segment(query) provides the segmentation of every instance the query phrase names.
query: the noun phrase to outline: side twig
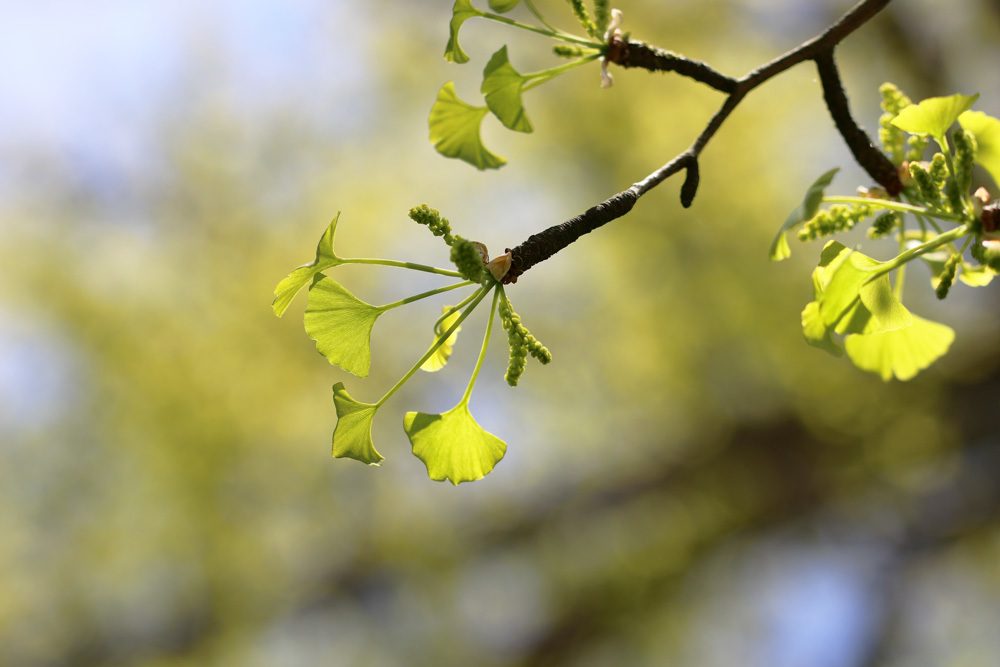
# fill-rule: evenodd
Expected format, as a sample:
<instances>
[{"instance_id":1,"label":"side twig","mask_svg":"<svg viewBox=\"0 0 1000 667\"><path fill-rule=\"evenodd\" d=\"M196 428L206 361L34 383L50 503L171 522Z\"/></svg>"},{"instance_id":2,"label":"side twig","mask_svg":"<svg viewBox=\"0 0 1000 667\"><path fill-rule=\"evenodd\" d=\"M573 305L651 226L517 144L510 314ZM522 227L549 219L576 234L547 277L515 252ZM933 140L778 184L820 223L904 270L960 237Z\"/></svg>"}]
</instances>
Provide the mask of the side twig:
<instances>
[{"instance_id":1,"label":"side twig","mask_svg":"<svg viewBox=\"0 0 1000 667\"><path fill-rule=\"evenodd\" d=\"M700 82L724 93L732 93L737 84L737 80L718 72L703 62L687 58L666 50L640 42L614 37L610 40L605 58L610 62L624 68L641 68L649 71L674 72Z\"/></svg>"},{"instance_id":2,"label":"side twig","mask_svg":"<svg viewBox=\"0 0 1000 667\"><path fill-rule=\"evenodd\" d=\"M552 256L584 235L628 213L643 195L677 172L686 170L687 176L681 190L681 204L687 208L693 202L698 186L698 159L703 149L746 95L775 76L802 62L815 61L819 70L825 99L836 126L858 163L892 195L902 190L896 170L852 118L833 55L833 48L888 5L892 0L861 0L823 33L737 79L725 76L703 63L636 42L611 39L606 57L609 61L624 67L639 67L652 71L671 71L691 78L727 94L725 101L689 148L644 178L572 219L533 235L510 251L512 260L510 269L504 278L504 283L511 283L534 265Z\"/></svg>"}]
</instances>

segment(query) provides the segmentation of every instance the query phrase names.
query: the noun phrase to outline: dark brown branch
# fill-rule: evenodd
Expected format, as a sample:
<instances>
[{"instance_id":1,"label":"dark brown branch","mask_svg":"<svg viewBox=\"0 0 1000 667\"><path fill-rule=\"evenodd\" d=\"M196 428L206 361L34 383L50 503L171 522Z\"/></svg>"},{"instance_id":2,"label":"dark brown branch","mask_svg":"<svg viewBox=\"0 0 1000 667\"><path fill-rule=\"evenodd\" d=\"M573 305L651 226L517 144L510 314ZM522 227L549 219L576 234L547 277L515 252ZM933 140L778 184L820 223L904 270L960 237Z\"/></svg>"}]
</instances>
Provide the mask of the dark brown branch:
<instances>
[{"instance_id":1,"label":"dark brown branch","mask_svg":"<svg viewBox=\"0 0 1000 667\"><path fill-rule=\"evenodd\" d=\"M639 196L634 189L630 188L589 209L581 215L531 236L516 249L505 249L512 253L511 266L503 281L507 283L516 282L517 277L532 266L548 258L583 235L590 232L608 222L624 215L632 209Z\"/></svg>"},{"instance_id":2,"label":"dark brown branch","mask_svg":"<svg viewBox=\"0 0 1000 667\"><path fill-rule=\"evenodd\" d=\"M673 72L696 80L722 92L732 93L737 84L737 80L720 73L701 61L692 60L669 51L640 42L630 40L626 41L619 38L611 38L606 55L607 61L624 68L642 68L650 71Z\"/></svg>"},{"instance_id":3,"label":"dark brown branch","mask_svg":"<svg viewBox=\"0 0 1000 667\"><path fill-rule=\"evenodd\" d=\"M523 272L574 242L581 236L627 213L641 196L680 170L687 169L687 178L681 192L682 204L686 207L693 201L698 181L698 159L701 152L732 112L747 94L775 76L802 62L815 60L822 70L825 65L831 66L833 78L824 78L824 91L832 116L859 163L890 192L900 191L871 153L879 151L865 137L868 147L856 152L854 147L860 145L855 129L864 134L852 119L842 127L842 120L851 118L832 56L834 47L887 6L892 0L861 0L827 30L796 48L761 66L735 81L696 61L632 42L623 43L627 48L628 56L613 53L615 42L609 45L608 59L612 62L624 59L632 66L655 65L654 71L676 71L729 94L726 100L691 146L686 150L641 180L578 216L532 236L512 250L512 267L503 280L507 283L515 282ZM836 82L827 96L827 80Z\"/></svg>"},{"instance_id":4,"label":"dark brown branch","mask_svg":"<svg viewBox=\"0 0 1000 667\"><path fill-rule=\"evenodd\" d=\"M873 143L869 136L856 122L850 112L848 100L842 85L832 49L817 56L815 60L823 89L824 99L837 128L858 164L864 168L868 174L892 196L898 195L903 189L896 167Z\"/></svg>"}]
</instances>

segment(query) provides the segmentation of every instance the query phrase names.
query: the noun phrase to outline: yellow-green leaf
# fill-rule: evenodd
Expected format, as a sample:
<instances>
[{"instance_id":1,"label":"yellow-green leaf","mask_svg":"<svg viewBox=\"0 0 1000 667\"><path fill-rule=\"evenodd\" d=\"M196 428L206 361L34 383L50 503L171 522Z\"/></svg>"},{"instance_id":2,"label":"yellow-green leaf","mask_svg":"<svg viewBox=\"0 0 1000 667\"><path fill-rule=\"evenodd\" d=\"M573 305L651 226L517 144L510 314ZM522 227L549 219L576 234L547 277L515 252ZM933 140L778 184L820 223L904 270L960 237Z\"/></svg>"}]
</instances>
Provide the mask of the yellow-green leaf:
<instances>
[{"instance_id":1,"label":"yellow-green leaf","mask_svg":"<svg viewBox=\"0 0 1000 667\"><path fill-rule=\"evenodd\" d=\"M946 353L954 339L954 332L950 327L912 315L912 325L903 328L868 334L847 336L845 343L847 354L854 364L860 368L880 375L887 382L894 377L900 380L909 380Z\"/></svg>"},{"instance_id":2,"label":"yellow-green leaf","mask_svg":"<svg viewBox=\"0 0 1000 667\"><path fill-rule=\"evenodd\" d=\"M441 414L430 414L410 411L404 417L404 428L411 443L413 453L425 464L430 478L436 481L447 480L454 484L481 479L502 459L506 451L506 443L483 429L475 420L469 411L467 403L463 402Z\"/></svg>"},{"instance_id":3,"label":"yellow-green leaf","mask_svg":"<svg viewBox=\"0 0 1000 667\"><path fill-rule=\"evenodd\" d=\"M831 328L824 323L819 315L819 304L816 300L807 304L801 314L801 320L804 336L809 344L824 350L836 356L840 356L843 352L839 344L833 339Z\"/></svg>"},{"instance_id":4,"label":"yellow-green leaf","mask_svg":"<svg viewBox=\"0 0 1000 667\"><path fill-rule=\"evenodd\" d=\"M311 286L304 321L306 333L315 341L317 349L331 363L359 377L367 376L370 366L370 335L375 322L383 310L362 301L337 282L320 274Z\"/></svg>"},{"instance_id":5,"label":"yellow-green leaf","mask_svg":"<svg viewBox=\"0 0 1000 667\"><path fill-rule=\"evenodd\" d=\"M278 317L282 316L298 292L319 272L343 263L336 256L334 250L334 236L340 213L338 212L325 231L318 244L314 261L308 264L298 267L278 283L274 290L273 311Z\"/></svg>"},{"instance_id":6,"label":"yellow-green leaf","mask_svg":"<svg viewBox=\"0 0 1000 667\"><path fill-rule=\"evenodd\" d=\"M529 80L519 73L509 62L506 44L492 56L484 69L481 91L484 95L488 109L508 128L520 132L529 133L533 131L532 125L526 116L522 101L522 89Z\"/></svg>"},{"instance_id":7,"label":"yellow-green leaf","mask_svg":"<svg viewBox=\"0 0 1000 667\"><path fill-rule=\"evenodd\" d=\"M913 324L913 316L903 305L896 296L890 283L888 275L882 275L862 286L859 293L861 303L870 312L874 319L865 328L865 333L890 331L907 327Z\"/></svg>"},{"instance_id":8,"label":"yellow-green leaf","mask_svg":"<svg viewBox=\"0 0 1000 667\"><path fill-rule=\"evenodd\" d=\"M834 251L832 260L826 268L828 281L823 287L819 302L819 315L827 326L835 326L843 320L847 321L858 301L861 288L871 277L873 272L878 269L881 263L861 253L850 249L835 241L828 245L828 251ZM837 332L846 333L842 325Z\"/></svg>"},{"instance_id":9,"label":"yellow-green leaf","mask_svg":"<svg viewBox=\"0 0 1000 667\"><path fill-rule=\"evenodd\" d=\"M973 134L976 139L976 161L988 171L996 184L1000 187L1000 120L978 111L967 111L959 116L959 122L963 129Z\"/></svg>"},{"instance_id":10,"label":"yellow-green leaf","mask_svg":"<svg viewBox=\"0 0 1000 667\"><path fill-rule=\"evenodd\" d=\"M421 370L428 372L435 372L444 368L452 354L454 345L462 326L458 326L421 366ZM436 343L438 337L454 325L461 315L461 311L456 310L439 322L435 329L435 337L431 344ZM442 311L447 312L451 308L445 305Z\"/></svg>"},{"instance_id":11,"label":"yellow-green leaf","mask_svg":"<svg viewBox=\"0 0 1000 667\"><path fill-rule=\"evenodd\" d=\"M506 163L504 159L492 153L484 147L480 135L481 122L488 112L488 107L476 107L465 102L458 97L453 82L447 82L440 90L430 112L429 121L430 139L437 151L445 156L460 159L482 170L499 168Z\"/></svg>"},{"instance_id":12,"label":"yellow-green leaf","mask_svg":"<svg viewBox=\"0 0 1000 667\"><path fill-rule=\"evenodd\" d=\"M333 398L338 419L332 438L332 456L351 458L372 465L378 465L384 457L375 449L371 434L372 420L378 408L377 405L358 402L349 395L342 382L333 385Z\"/></svg>"},{"instance_id":13,"label":"yellow-green leaf","mask_svg":"<svg viewBox=\"0 0 1000 667\"><path fill-rule=\"evenodd\" d=\"M812 218L817 212L826 188L830 185L839 168L834 168L823 174L810 185L802 201L788 216L770 245L769 256L772 261L781 261L790 257L791 252L787 237L787 233L790 229L803 222Z\"/></svg>"},{"instance_id":14,"label":"yellow-green leaf","mask_svg":"<svg viewBox=\"0 0 1000 667\"><path fill-rule=\"evenodd\" d=\"M470 0L455 0L452 10L452 16L449 27L449 37L444 54L445 59L450 62L461 63L468 62L469 58L459 43L459 32L462 25L466 20L478 16L482 16L481 12L473 7Z\"/></svg>"},{"instance_id":15,"label":"yellow-green leaf","mask_svg":"<svg viewBox=\"0 0 1000 667\"><path fill-rule=\"evenodd\" d=\"M981 287L989 285L996 274L992 269L987 266L979 265L974 265L967 263L963 263L959 275L959 279L968 286L975 287Z\"/></svg>"},{"instance_id":16,"label":"yellow-green leaf","mask_svg":"<svg viewBox=\"0 0 1000 667\"><path fill-rule=\"evenodd\" d=\"M940 143L950 127L963 113L970 109L978 98L978 94L969 96L957 94L951 96L929 98L905 108L891 121L893 125L912 134L929 135L935 138Z\"/></svg>"}]
</instances>

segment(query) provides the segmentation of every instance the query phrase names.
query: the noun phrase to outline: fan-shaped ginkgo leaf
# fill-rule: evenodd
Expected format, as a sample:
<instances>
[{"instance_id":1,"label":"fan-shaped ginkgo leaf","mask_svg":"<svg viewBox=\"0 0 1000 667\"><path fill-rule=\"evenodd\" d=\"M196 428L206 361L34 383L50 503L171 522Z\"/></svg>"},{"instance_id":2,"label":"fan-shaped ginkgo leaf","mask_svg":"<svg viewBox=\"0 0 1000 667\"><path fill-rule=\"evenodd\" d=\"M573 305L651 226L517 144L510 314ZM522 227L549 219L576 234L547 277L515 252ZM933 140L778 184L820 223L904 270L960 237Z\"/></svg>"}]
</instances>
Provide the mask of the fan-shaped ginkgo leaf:
<instances>
[{"instance_id":1,"label":"fan-shaped ginkgo leaf","mask_svg":"<svg viewBox=\"0 0 1000 667\"><path fill-rule=\"evenodd\" d=\"M534 130L526 115L522 101L522 89L529 80L518 72L509 62L506 45L493 54L483 72L484 77L481 87L488 108L507 128L528 134Z\"/></svg>"},{"instance_id":2,"label":"fan-shaped ginkgo leaf","mask_svg":"<svg viewBox=\"0 0 1000 667\"><path fill-rule=\"evenodd\" d=\"M278 283L274 291L273 310L277 316L281 317L287 309L294 297L317 273L343 263L334 253L334 236L340 215L339 211L325 231L318 244L314 261L308 264L298 267Z\"/></svg>"},{"instance_id":3,"label":"fan-shaped ginkgo leaf","mask_svg":"<svg viewBox=\"0 0 1000 667\"><path fill-rule=\"evenodd\" d=\"M1000 187L1000 120L979 111L967 111L959 116L959 122L963 129L973 134L976 140L976 155L975 160L989 172L997 186Z\"/></svg>"},{"instance_id":4,"label":"fan-shaped ginkgo leaf","mask_svg":"<svg viewBox=\"0 0 1000 667\"><path fill-rule=\"evenodd\" d=\"M328 277L319 274L309 290L309 297L304 319L305 332L315 341L317 349L332 364L360 377L367 376L370 366L370 335L376 319L384 310L361 301L340 284Z\"/></svg>"},{"instance_id":5,"label":"fan-shaped ginkgo leaf","mask_svg":"<svg viewBox=\"0 0 1000 667\"><path fill-rule=\"evenodd\" d=\"M421 366L421 370L428 372L436 372L445 367L452 354L454 345L462 326L457 326L447 338L436 348L432 354ZM456 310L442 319L436 328L434 340L432 346L437 344L438 337L451 328L459 319L461 315L461 310ZM442 308L446 313L450 308L446 306Z\"/></svg>"},{"instance_id":6,"label":"fan-shaped ginkgo leaf","mask_svg":"<svg viewBox=\"0 0 1000 667\"><path fill-rule=\"evenodd\" d=\"M458 97L453 82L448 82L440 89L429 116L429 137L435 148L442 155L463 160L481 170L498 168L506 164L506 160L492 153L483 145L480 135L480 127L483 119L489 111L487 107L476 107L465 102Z\"/></svg>"},{"instance_id":7,"label":"fan-shaped ginkgo leaf","mask_svg":"<svg viewBox=\"0 0 1000 667\"><path fill-rule=\"evenodd\" d=\"M473 6L469 0L456 0L452 9L452 17L449 27L449 37L444 54L445 59L450 62L461 63L468 62L469 57L462 48L459 42L459 32L464 21L483 14Z\"/></svg>"},{"instance_id":8,"label":"fan-shaped ginkgo leaf","mask_svg":"<svg viewBox=\"0 0 1000 667\"><path fill-rule=\"evenodd\" d=\"M452 409L440 414L409 412L404 417L404 428L411 443L413 453L425 464L430 478L437 481L447 480L454 484L482 479L502 459L506 451L506 443L481 427L472 416L466 402L461 402Z\"/></svg>"},{"instance_id":9,"label":"fan-shaped ginkgo leaf","mask_svg":"<svg viewBox=\"0 0 1000 667\"><path fill-rule=\"evenodd\" d=\"M372 465L377 465L385 458L375 449L371 435L372 420L378 408L377 405L358 402L350 396L341 382L333 385L333 398L338 419L332 438L332 453L334 457L351 458Z\"/></svg>"},{"instance_id":10,"label":"fan-shaped ginkgo leaf","mask_svg":"<svg viewBox=\"0 0 1000 667\"><path fill-rule=\"evenodd\" d=\"M976 102L978 94L969 96L958 94L945 97L936 97L928 98L918 103L905 107L892 121L893 125L912 134L929 135L941 142L951 125Z\"/></svg>"},{"instance_id":11,"label":"fan-shaped ginkgo leaf","mask_svg":"<svg viewBox=\"0 0 1000 667\"><path fill-rule=\"evenodd\" d=\"M791 251L787 237L787 232L794 227L810 219L816 215L826 188L830 185L839 168L835 168L826 172L810 185L802 201L788 216L776 235L771 244L769 252L770 259L774 261L781 261L791 256Z\"/></svg>"},{"instance_id":12,"label":"fan-shaped ginkgo leaf","mask_svg":"<svg viewBox=\"0 0 1000 667\"><path fill-rule=\"evenodd\" d=\"M948 326L913 316L911 326L868 334L846 336L845 343L847 354L854 364L864 370L879 374L885 382L895 377L900 380L909 380L946 353L954 339L954 331Z\"/></svg>"}]
</instances>

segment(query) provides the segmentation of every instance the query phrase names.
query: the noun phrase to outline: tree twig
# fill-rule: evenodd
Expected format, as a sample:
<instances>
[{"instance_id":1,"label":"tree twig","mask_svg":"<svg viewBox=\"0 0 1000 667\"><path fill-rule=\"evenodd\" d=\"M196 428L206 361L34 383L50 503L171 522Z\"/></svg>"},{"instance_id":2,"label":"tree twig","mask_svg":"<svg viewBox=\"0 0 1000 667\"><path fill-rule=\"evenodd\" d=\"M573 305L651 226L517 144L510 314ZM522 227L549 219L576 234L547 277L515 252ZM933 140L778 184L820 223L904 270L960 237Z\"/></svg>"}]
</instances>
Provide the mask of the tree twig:
<instances>
[{"instance_id":1,"label":"tree twig","mask_svg":"<svg viewBox=\"0 0 1000 667\"><path fill-rule=\"evenodd\" d=\"M727 77L703 63L635 42L612 39L606 58L622 67L641 67L654 71L674 71L728 94L725 101L689 148L644 178L572 219L533 235L510 251L512 258L511 268L504 278L505 283L515 282L519 276L536 264L547 259L589 232L628 213L640 197L677 172L687 170L687 177L681 191L682 206L690 206L696 193L698 182L698 159L703 149L746 95L775 76L802 62L816 61L823 86L825 100L836 125L859 164L891 194L901 191L898 175L890 162L874 145L852 118L833 55L833 48L887 6L892 0L861 0L828 29L797 47L751 71L738 80Z\"/></svg>"},{"instance_id":2,"label":"tree twig","mask_svg":"<svg viewBox=\"0 0 1000 667\"><path fill-rule=\"evenodd\" d=\"M607 61L624 68L641 68L649 71L674 72L693 79L722 92L732 93L738 81L715 70L703 62L687 58L666 50L641 42L614 37L610 40L605 57Z\"/></svg>"},{"instance_id":3,"label":"tree twig","mask_svg":"<svg viewBox=\"0 0 1000 667\"><path fill-rule=\"evenodd\" d=\"M892 196L898 195L904 189L898 173L891 160L875 147L871 139L852 117L831 48L817 56L815 60L824 94L825 101L837 128L859 165Z\"/></svg>"}]
</instances>

